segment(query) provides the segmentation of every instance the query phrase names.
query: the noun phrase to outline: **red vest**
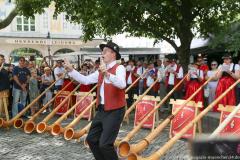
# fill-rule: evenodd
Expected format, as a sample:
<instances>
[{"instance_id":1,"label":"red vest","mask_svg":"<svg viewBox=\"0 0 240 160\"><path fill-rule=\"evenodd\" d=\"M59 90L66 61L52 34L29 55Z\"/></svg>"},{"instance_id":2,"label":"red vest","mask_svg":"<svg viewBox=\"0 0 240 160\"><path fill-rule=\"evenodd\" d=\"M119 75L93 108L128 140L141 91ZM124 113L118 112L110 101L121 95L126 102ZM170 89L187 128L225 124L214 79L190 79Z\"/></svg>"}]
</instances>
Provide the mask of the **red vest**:
<instances>
[{"instance_id":1,"label":"red vest","mask_svg":"<svg viewBox=\"0 0 240 160\"><path fill-rule=\"evenodd\" d=\"M165 81L166 86L168 86L169 78L169 74L171 73L167 72L166 73L166 80L165 78L166 83ZM176 78L176 76L174 76L174 87L177 83L178 85L178 83L181 79ZM178 65L177 66L176 72L179 73L179 71L181 67L182 66ZM181 84L177 89L178 91L181 87Z\"/></svg>"},{"instance_id":2,"label":"red vest","mask_svg":"<svg viewBox=\"0 0 240 160\"><path fill-rule=\"evenodd\" d=\"M156 82L154 86L152 88L154 92L158 92L158 91L160 88L160 82ZM157 79L158 77L157 72L158 74L158 69L155 68L155 70L154 74L156 77ZM154 81L155 81L155 80L154 79Z\"/></svg>"},{"instance_id":3,"label":"red vest","mask_svg":"<svg viewBox=\"0 0 240 160\"><path fill-rule=\"evenodd\" d=\"M112 84L111 83L107 83L103 82L103 80L104 78L102 74L103 73L99 73L98 81L97 92L97 107L100 103L100 88L102 84L103 83L104 83L104 110L107 111L118 109L123 107L126 105L125 94L125 89L121 89L116 87ZM108 70L108 72L114 75L116 75L116 69L119 65L117 64Z\"/></svg>"},{"instance_id":4,"label":"red vest","mask_svg":"<svg viewBox=\"0 0 240 160\"><path fill-rule=\"evenodd\" d=\"M131 75L132 83L134 83L137 78L134 74L135 73L137 73L137 68L135 65L135 67L132 74ZM127 71L126 74L126 83L130 74L130 71ZM135 83L134 87L136 87L138 83Z\"/></svg>"}]
</instances>

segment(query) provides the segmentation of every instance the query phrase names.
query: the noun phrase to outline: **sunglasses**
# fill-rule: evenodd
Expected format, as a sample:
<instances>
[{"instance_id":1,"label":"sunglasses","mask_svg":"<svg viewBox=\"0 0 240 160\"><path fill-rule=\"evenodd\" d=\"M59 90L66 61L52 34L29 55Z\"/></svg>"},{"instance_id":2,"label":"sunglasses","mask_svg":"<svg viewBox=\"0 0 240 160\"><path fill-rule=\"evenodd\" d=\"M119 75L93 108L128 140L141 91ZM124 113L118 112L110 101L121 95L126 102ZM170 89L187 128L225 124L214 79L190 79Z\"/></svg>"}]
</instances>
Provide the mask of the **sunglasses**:
<instances>
[{"instance_id":1,"label":"sunglasses","mask_svg":"<svg viewBox=\"0 0 240 160\"><path fill-rule=\"evenodd\" d=\"M212 66L216 66L218 64L211 64Z\"/></svg>"}]
</instances>

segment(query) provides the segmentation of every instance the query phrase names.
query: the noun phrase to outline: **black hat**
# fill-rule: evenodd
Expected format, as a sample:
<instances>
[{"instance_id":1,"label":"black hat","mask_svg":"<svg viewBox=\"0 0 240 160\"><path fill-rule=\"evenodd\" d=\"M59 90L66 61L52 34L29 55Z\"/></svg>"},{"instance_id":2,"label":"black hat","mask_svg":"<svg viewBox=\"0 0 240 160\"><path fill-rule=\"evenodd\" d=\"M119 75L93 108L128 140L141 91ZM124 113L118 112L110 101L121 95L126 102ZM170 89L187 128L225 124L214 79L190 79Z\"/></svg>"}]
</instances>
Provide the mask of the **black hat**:
<instances>
[{"instance_id":1,"label":"black hat","mask_svg":"<svg viewBox=\"0 0 240 160\"><path fill-rule=\"evenodd\" d=\"M63 63L65 61L61 60L57 60L56 62L59 63Z\"/></svg>"},{"instance_id":2,"label":"black hat","mask_svg":"<svg viewBox=\"0 0 240 160\"><path fill-rule=\"evenodd\" d=\"M107 47L113 50L116 54L116 60L122 59L121 58L121 56L119 52L119 46L111 41L108 41L107 44L100 44L99 46L102 51L103 51L104 47Z\"/></svg>"},{"instance_id":3,"label":"black hat","mask_svg":"<svg viewBox=\"0 0 240 160\"><path fill-rule=\"evenodd\" d=\"M222 59L223 59L227 58L232 59L232 58L231 54L227 53L223 55Z\"/></svg>"}]
</instances>

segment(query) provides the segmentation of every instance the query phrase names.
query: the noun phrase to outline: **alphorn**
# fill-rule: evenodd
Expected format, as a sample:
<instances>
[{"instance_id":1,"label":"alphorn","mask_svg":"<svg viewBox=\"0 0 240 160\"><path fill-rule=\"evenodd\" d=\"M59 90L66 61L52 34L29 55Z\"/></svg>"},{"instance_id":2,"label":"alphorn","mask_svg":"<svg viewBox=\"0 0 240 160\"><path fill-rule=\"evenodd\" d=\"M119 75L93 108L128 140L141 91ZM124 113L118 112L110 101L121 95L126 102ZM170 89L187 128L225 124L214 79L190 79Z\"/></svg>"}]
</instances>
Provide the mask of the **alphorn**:
<instances>
[{"instance_id":1,"label":"alphorn","mask_svg":"<svg viewBox=\"0 0 240 160\"><path fill-rule=\"evenodd\" d=\"M75 136L76 138L75 134L73 127L78 123L83 116L88 110L92 109L92 108L96 102L96 98L92 103L81 112L82 113L78 115L77 118L76 118L64 128L60 128L57 130L55 129L52 134L61 134L58 132L64 133L64 137L66 140L70 140L71 139ZM82 135L81 133L79 134L78 132L76 135Z\"/></svg>"},{"instance_id":2,"label":"alphorn","mask_svg":"<svg viewBox=\"0 0 240 160\"><path fill-rule=\"evenodd\" d=\"M196 123L205 115L227 94L230 90L234 89L235 86L239 83L240 83L240 79L239 79L233 84L216 99L202 111L190 122L177 134L166 143L157 151L148 157L144 158L134 153L132 153L128 156L128 160L159 160L161 156L163 156L184 134Z\"/></svg>"},{"instance_id":3,"label":"alphorn","mask_svg":"<svg viewBox=\"0 0 240 160\"><path fill-rule=\"evenodd\" d=\"M97 85L95 85L89 92L85 93L86 94L82 97L81 98L78 102L69 109L67 109L69 110L65 113L50 126L49 125L51 132L51 134L56 136L57 135L58 135L64 131L61 125L61 122L71 113L72 113L75 108L93 91L96 89ZM79 115L81 115L79 119L80 120L83 116L93 105L88 106L85 110L84 108L84 111ZM95 101L96 103L96 100Z\"/></svg>"},{"instance_id":4,"label":"alphorn","mask_svg":"<svg viewBox=\"0 0 240 160\"><path fill-rule=\"evenodd\" d=\"M202 84L188 99L184 101L184 103L180 105L179 109L178 109L169 116L160 124L149 134L142 140L136 144L131 145L128 143L124 143L122 148L122 152L126 155L130 155L128 154L133 153L135 154L138 153L142 151L158 136L162 131L171 121L181 110L187 103L191 101L192 98L201 91L206 84L214 78L216 77L214 76L212 77L211 77ZM215 74L216 75L218 72Z\"/></svg>"},{"instance_id":5,"label":"alphorn","mask_svg":"<svg viewBox=\"0 0 240 160\"><path fill-rule=\"evenodd\" d=\"M87 133L86 131L89 130L90 126L91 126L90 123L84 128L76 132L75 132L73 128L76 124L77 123L78 123L81 118L79 114L79 116L77 118L72 121L69 125L64 128L64 137L66 140L77 139L81 137L86 133ZM135 84L136 84L139 79L143 77L140 76L138 80L137 78L125 91L126 94L134 85ZM87 130L86 129L87 126Z\"/></svg>"},{"instance_id":6,"label":"alphorn","mask_svg":"<svg viewBox=\"0 0 240 160\"><path fill-rule=\"evenodd\" d=\"M53 109L53 111L44 118L41 122L37 124L36 129L36 130L38 133L42 133L46 131L49 131L50 129L50 128L47 124L47 123L56 113L60 108L61 107L65 104L64 103L68 102L67 101L75 92L80 86L82 84L78 84L72 92L66 97L65 98L57 107Z\"/></svg>"},{"instance_id":7,"label":"alphorn","mask_svg":"<svg viewBox=\"0 0 240 160\"><path fill-rule=\"evenodd\" d=\"M14 121L22 116L24 116L22 115L26 113L25 112L35 104L48 90L54 86L57 81L55 81L47 88L36 98L28 105L20 112L14 117L10 120L8 121L6 121L2 118L0 118L0 127L8 127L13 125Z\"/></svg>"},{"instance_id":8,"label":"alphorn","mask_svg":"<svg viewBox=\"0 0 240 160\"><path fill-rule=\"evenodd\" d=\"M84 135L84 134L88 133L89 129L90 129L91 125L92 122L89 123L82 129L77 132L74 133L74 131L71 127L70 130L66 130L64 133L64 136L65 140L78 139Z\"/></svg>"},{"instance_id":9,"label":"alphorn","mask_svg":"<svg viewBox=\"0 0 240 160\"><path fill-rule=\"evenodd\" d=\"M121 157L125 157L129 154L130 148L126 150L125 147L130 145L128 143L141 128L144 123L149 119L149 117L157 111L158 111L159 107L161 107L168 99L172 94L183 82L186 78L187 78L188 74L186 74L181 81L179 81L175 87L158 103L151 112L150 112L135 126L121 141L118 147L119 154Z\"/></svg>"},{"instance_id":10,"label":"alphorn","mask_svg":"<svg viewBox=\"0 0 240 160\"><path fill-rule=\"evenodd\" d=\"M29 134L33 132L35 130L36 124L35 122L34 122L37 117L55 100L57 96L61 94L73 81L73 80L70 82L63 88L49 101L36 113L28 120L24 123L25 122L21 119L18 119L14 121L14 127L16 128L20 128L24 125L24 132Z\"/></svg>"},{"instance_id":11,"label":"alphorn","mask_svg":"<svg viewBox=\"0 0 240 160\"><path fill-rule=\"evenodd\" d=\"M238 112L240 109L240 104L239 102L238 107L237 105L234 109L222 123L218 126L210 136L209 139L212 139L219 135L221 131L225 128Z\"/></svg>"}]
</instances>

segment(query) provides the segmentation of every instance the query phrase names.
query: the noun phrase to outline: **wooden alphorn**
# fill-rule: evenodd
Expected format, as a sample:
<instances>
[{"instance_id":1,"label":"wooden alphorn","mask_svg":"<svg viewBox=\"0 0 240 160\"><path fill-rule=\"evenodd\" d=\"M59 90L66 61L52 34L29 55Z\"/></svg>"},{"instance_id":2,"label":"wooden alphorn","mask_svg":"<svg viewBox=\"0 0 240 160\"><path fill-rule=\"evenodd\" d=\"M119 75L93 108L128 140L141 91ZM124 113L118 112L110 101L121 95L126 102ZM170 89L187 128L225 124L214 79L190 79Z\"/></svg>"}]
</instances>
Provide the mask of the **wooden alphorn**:
<instances>
[{"instance_id":1,"label":"wooden alphorn","mask_svg":"<svg viewBox=\"0 0 240 160\"><path fill-rule=\"evenodd\" d=\"M134 126L134 127L121 141L118 147L119 154L121 157L125 157L129 154L130 150L130 146L128 142L132 139L141 128L143 124L147 121L149 117L157 111L158 111L159 107L161 107L168 99L172 94L184 81L187 77L188 75L189 74L185 75L183 79L177 83L177 84L163 99L155 106L153 110L146 115L137 125L138 126Z\"/></svg>"},{"instance_id":2,"label":"wooden alphorn","mask_svg":"<svg viewBox=\"0 0 240 160\"><path fill-rule=\"evenodd\" d=\"M24 132L29 134L33 132L35 130L36 124L35 122L34 122L37 117L38 119L38 117L43 111L49 107L51 103L53 103L57 96L59 96L73 81L73 80L71 81L63 88L49 101L36 113L28 120L24 123L25 122L21 119L20 118L14 121L14 127L16 128L20 128L24 125Z\"/></svg>"},{"instance_id":3,"label":"wooden alphorn","mask_svg":"<svg viewBox=\"0 0 240 160\"><path fill-rule=\"evenodd\" d=\"M227 94L230 90L234 89L235 86L239 83L240 83L240 79L239 79L233 84L216 99L201 112L190 122L177 134L166 143L157 151L148 157L145 158L141 157L134 153L131 153L128 157L129 160L159 160L161 156L163 156L184 134L196 123L205 115Z\"/></svg>"},{"instance_id":4,"label":"wooden alphorn","mask_svg":"<svg viewBox=\"0 0 240 160\"><path fill-rule=\"evenodd\" d=\"M218 136L222 130L226 127L227 123L228 125L229 123L234 117L238 112L240 109L240 104L239 102L238 107L237 105L234 109L222 123L218 126L210 136L209 139L212 139Z\"/></svg>"},{"instance_id":5,"label":"wooden alphorn","mask_svg":"<svg viewBox=\"0 0 240 160\"><path fill-rule=\"evenodd\" d=\"M74 129L72 128L70 128L64 132L64 136L65 140L77 139L81 138L84 134L88 133L89 129L90 129L91 125L92 122L89 123L82 129L74 133Z\"/></svg>"},{"instance_id":6,"label":"wooden alphorn","mask_svg":"<svg viewBox=\"0 0 240 160\"><path fill-rule=\"evenodd\" d=\"M78 123L81 118L81 115L80 115L75 119L67 126L63 129L64 133L64 137L66 140L77 139L78 139L86 133L86 128L84 128L76 132L74 131L73 127ZM140 79L136 80L135 80L132 86L131 84L125 91L126 94L136 82L137 84L137 81ZM89 107L94 104L90 104L88 107ZM95 99L92 103L94 102L95 103L96 100ZM89 127L88 129L90 128L90 124L88 127ZM138 77L141 78L143 77Z\"/></svg>"},{"instance_id":7,"label":"wooden alphorn","mask_svg":"<svg viewBox=\"0 0 240 160\"><path fill-rule=\"evenodd\" d=\"M75 86L75 89L66 97L65 98L56 108L54 108L52 112L45 117L42 121L43 122L38 123L36 129L36 130L38 133L42 133L46 131L49 131L50 129L50 128L47 124L47 123L56 113L64 104L75 92L79 88L81 84L78 84L76 88Z\"/></svg>"},{"instance_id":8,"label":"wooden alphorn","mask_svg":"<svg viewBox=\"0 0 240 160\"><path fill-rule=\"evenodd\" d=\"M8 127L13 125L14 121L22 116L23 116L23 113L24 115L27 111L29 109L36 103L37 103L38 100L50 89L54 86L57 81L54 81L49 87L44 90L46 91L44 91L36 98L28 105L20 112L14 117L8 121L4 121L1 117L0 120L0 127Z\"/></svg>"},{"instance_id":9,"label":"wooden alphorn","mask_svg":"<svg viewBox=\"0 0 240 160\"><path fill-rule=\"evenodd\" d=\"M51 134L56 136L57 135L58 135L64 131L61 125L61 122L65 119L66 119L67 116L74 111L75 108L92 92L96 89L97 85L95 85L89 92L85 93L86 94L82 97L81 98L78 102L69 109L67 109L69 110L65 113L50 126L49 125L51 132ZM81 115L79 120L83 117L84 113L88 111L92 106L91 104L89 108L89 106L79 115ZM95 101L96 103L96 100Z\"/></svg>"},{"instance_id":10,"label":"wooden alphorn","mask_svg":"<svg viewBox=\"0 0 240 160\"><path fill-rule=\"evenodd\" d=\"M194 96L200 92L208 82L212 80L212 79L216 77L215 76L211 77L200 86L188 99L184 101L184 103L180 105L179 109L178 109L169 116L160 124L148 135L142 140L136 144L130 145L128 144L130 143L124 143L124 148L123 152L125 152L127 154L134 153L130 155L132 155L138 153L142 151L158 136L163 130L171 121L181 110L187 103L191 101ZM215 74L216 75L219 71Z\"/></svg>"}]
</instances>

